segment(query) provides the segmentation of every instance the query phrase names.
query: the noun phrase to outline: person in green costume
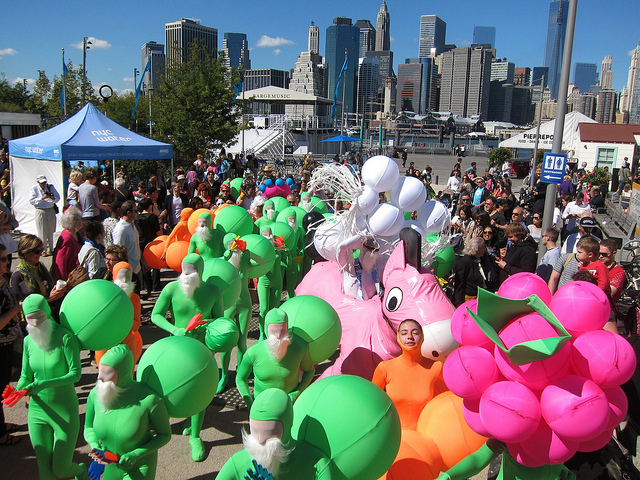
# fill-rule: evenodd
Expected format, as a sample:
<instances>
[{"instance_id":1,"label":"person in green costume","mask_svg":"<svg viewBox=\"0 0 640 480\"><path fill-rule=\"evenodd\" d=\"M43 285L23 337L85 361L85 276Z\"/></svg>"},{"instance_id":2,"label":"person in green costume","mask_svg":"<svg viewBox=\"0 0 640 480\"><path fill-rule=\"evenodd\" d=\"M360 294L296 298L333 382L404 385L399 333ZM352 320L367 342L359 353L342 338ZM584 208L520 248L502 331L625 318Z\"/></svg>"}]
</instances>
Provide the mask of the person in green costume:
<instances>
[{"instance_id":1,"label":"person in green costume","mask_svg":"<svg viewBox=\"0 0 640 480\"><path fill-rule=\"evenodd\" d=\"M272 223L276 220L277 214L274 207L273 203L266 203L263 209L263 216L259 218L254 222L257 227L261 229L266 226Z\"/></svg>"},{"instance_id":2,"label":"person in green costume","mask_svg":"<svg viewBox=\"0 0 640 480\"><path fill-rule=\"evenodd\" d=\"M175 336L191 336L204 343L205 331L204 326L189 331L185 330L193 317L200 314L209 323L224 315L222 296L219 288L202 280L204 261L198 254L187 254L182 263L182 271L178 280L171 282L164 287L153 309L151 317L153 323ZM193 461L203 461L205 457L204 445L200 437L200 433L205 411L192 416L186 425L183 434L190 435L190 444ZM167 311L171 312L171 322L164 317Z\"/></svg>"},{"instance_id":3,"label":"person in green costume","mask_svg":"<svg viewBox=\"0 0 640 480\"><path fill-rule=\"evenodd\" d=\"M272 308L276 308L280 306L281 296L283 285L283 280L281 262L281 256L284 246L280 246L276 244L271 227L267 225L260 228L261 235L273 243L275 250L275 261L272 270L266 274L259 277L257 287L259 303L259 321L260 339L266 338L266 332L264 326L265 320L265 316Z\"/></svg>"},{"instance_id":4,"label":"person in green costume","mask_svg":"<svg viewBox=\"0 0 640 480\"><path fill-rule=\"evenodd\" d=\"M238 367L236 382L238 390L249 408L254 398L250 393L247 381L253 370L254 376L254 396L258 396L263 391L269 388L279 388L288 394L293 402L311 382L315 371L313 363L310 357L307 343L297 336L290 337L288 331L288 318L286 312L280 309L276 308L269 311L265 320L268 338L250 347L247 351ZM299 372L301 368L303 372L302 377L299 382Z\"/></svg>"},{"instance_id":5,"label":"person in green costume","mask_svg":"<svg viewBox=\"0 0 640 480\"><path fill-rule=\"evenodd\" d=\"M84 431L84 438L94 450L106 450L115 454L119 457L118 463L106 465L103 476L104 480L119 479L155 479L158 449L168 443L172 437L168 414L164 402L157 393L144 383L134 381L132 377L133 355L126 345L120 344L107 351L102 358L98 370L98 383L91 391L88 397Z\"/></svg>"},{"instance_id":6,"label":"person in green costume","mask_svg":"<svg viewBox=\"0 0 640 480\"><path fill-rule=\"evenodd\" d=\"M259 463L277 480L330 480L332 476L330 461L320 450L303 441L296 441L291 436L291 429L293 422L293 411L291 399L280 389L270 388L258 395L250 410L250 434L243 432L244 449L234 454L225 464L217 475L216 480L244 480L248 468L254 468L253 460Z\"/></svg>"},{"instance_id":7,"label":"person in green costume","mask_svg":"<svg viewBox=\"0 0 640 480\"><path fill-rule=\"evenodd\" d=\"M224 239L224 243L228 247L222 257L238 269L241 280L241 293L235 305L225 310L225 316L232 319L237 322L239 333L239 337L237 345L237 365L241 364L243 356L247 349L246 345L249 327L252 314L252 301L248 286L249 272L252 267L265 263L260 257L252 255L250 251L245 248L246 246L233 234L227 234ZM231 351L221 353L221 359L222 363L221 374L217 389L217 393L221 393L225 389L228 382L228 374L231 355Z\"/></svg>"},{"instance_id":8,"label":"person in green costume","mask_svg":"<svg viewBox=\"0 0 640 480\"><path fill-rule=\"evenodd\" d=\"M564 464L548 465L537 467L527 467L517 462L509 453L505 444L495 439L489 439L486 444L445 472L441 473L437 480L465 480L479 473L502 453L502 461L497 480L514 480L518 479L535 480L575 480L575 476Z\"/></svg>"},{"instance_id":9,"label":"person in green costume","mask_svg":"<svg viewBox=\"0 0 640 480\"><path fill-rule=\"evenodd\" d=\"M298 224L296 215L294 214L287 217L287 222L294 231L296 235L296 243L294 248L289 252L290 260L288 264L286 272L287 280L287 288L288 298L291 298L295 296L295 289L301 280L302 270L302 266L304 251L304 233L302 228Z\"/></svg>"},{"instance_id":10,"label":"person in green costume","mask_svg":"<svg viewBox=\"0 0 640 480\"><path fill-rule=\"evenodd\" d=\"M219 230L211 228L212 222L212 215L207 212L203 212L199 216L195 233L191 237L188 253L198 253L205 260L212 258L218 258L223 255L224 249L222 239L222 235Z\"/></svg>"},{"instance_id":11,"label":"person in green costume","mask_svg":"<svg viewBox=\"0 0 640 480\"><path fill-rule=\"evenodd\" d=\"M69 331L52 320L50 308L45 297L38 294L31 294L23 301L23 309L29 334L24 341L22 371L16 389L21 390L25 389L30 398L28 413L28 422L29 434L35 451L40 480L74 477L86 478L87 470L83 464L72 463L72 459L79 431L79 420L78 399L73 385L81 378L80 349L77 340Z\"/></svg>"}]
</instances>

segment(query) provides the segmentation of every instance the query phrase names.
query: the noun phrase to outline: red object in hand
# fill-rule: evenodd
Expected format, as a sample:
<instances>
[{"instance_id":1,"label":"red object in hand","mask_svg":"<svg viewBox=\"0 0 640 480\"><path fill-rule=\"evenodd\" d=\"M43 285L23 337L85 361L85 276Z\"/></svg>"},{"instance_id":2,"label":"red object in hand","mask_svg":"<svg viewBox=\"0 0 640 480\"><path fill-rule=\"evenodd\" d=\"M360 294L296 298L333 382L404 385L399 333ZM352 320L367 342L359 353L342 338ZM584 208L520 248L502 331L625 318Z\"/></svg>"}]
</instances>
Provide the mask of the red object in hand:
<instances>
[{"instance_id":1,"label":"red object in hand","mask_svg":"<svg viewBox=\"0 0 640 480\"><path fill-rule=\"evenodd\" d=\"M2 396L3 399L7 399L10 396L16 391L14 387L10 385L6 385L6 386L3 391Z\"/></svg>"},{"instance_id":2,"label":"red object in hand","mask_svg":"<svg viewBox=\"0 0 640 480\"><path fill-rule=\"evenodd\" d=\"M93 460L100 464L105 465L113 464L119 462L119 456L116 454L107 450L93 449L89 455Z\"/></svg>"},{"instance_id":3,"label":"red object in hand","mask_svg":"<svg viewBox=\"0 0 640 480\"><path fill-rule=\"evenodd\" d=\"M27 394L28 390L24 389L20 390L15 390L15 388L11 387L11 393L4 396L7 391L8 386L3 393L3 398L2 403L8 407L12 407L23 397Z\"/></svg>"},{"instance_id":4,"label":"red object in hand","mask_svg":"<svg viewBox=\"0 0 640 480\"><path fill-rule=\"evenodd\" d=\"M283 236L279 235L280 236L276 236L275 241L276 246L280 248L284 248L285 246L285 241Z\"/></svg>"},{"instance_id":5,"label":"red object in hand","mask_svg":"<svg viewBox=\"0 0 640 480\"><path fill-rule=\"evenodd\" d=\"M232 243L230 250L232 250L236 248L243 252L246 250L246 245L247 245L246 241L244 241L240 240L240 236L237 236Z\"/></svg>"},{"instance_id":6,"label":"red object in hand","mask_svg":"<svg viewBox=\"0 0 640 480\"><path fill-rule=\"evenodd\" d=\"M201 320L203 316L203 315L199 313L195 315L194 315L185 329L186 331L190 331L193 330L198 327L207 323L206 321Z\"/></svg>"}]
</instances>

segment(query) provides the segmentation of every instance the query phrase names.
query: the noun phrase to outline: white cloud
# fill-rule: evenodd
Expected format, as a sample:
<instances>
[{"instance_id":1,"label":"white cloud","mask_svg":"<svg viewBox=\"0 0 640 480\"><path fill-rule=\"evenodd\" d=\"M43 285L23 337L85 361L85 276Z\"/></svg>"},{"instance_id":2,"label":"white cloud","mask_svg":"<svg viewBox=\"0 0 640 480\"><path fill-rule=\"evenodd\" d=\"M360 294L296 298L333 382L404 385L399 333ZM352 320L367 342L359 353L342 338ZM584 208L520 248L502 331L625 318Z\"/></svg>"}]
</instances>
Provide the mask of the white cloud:
<instances>
[{"instance_id":1,"label":"white cloud","mask_svg":"<svg viewBox=\"0 0 640 480\"><path fill-rule=\"evenodd\" d=\"M18 51L12 48L6 48L0 50L0 59L1 59L5 56L10 55L14 55L18 54Z\"/></svg>"},{"instance_id":2,"label":"white cloud","mask_svg":"<svg viewBox=\"0 0 640 480\"><path fill-rule=\"evenodd\" d=\"M7 79L7 80L11 86L17 83L22 83L25 79L21 77L16 77L11 79ZM35 86L36 80L32 78L27 78L26 81L28 91L30 89L29 87Z\"/></svg>"},{"instance_id":3,"label":"white cloud","mask_svg":"<svg viewBox=\"0 0 640 480\"><path fill-rule=\"evenodd\" d=\"M129 88L128 88L120 90L121 89L114 89L114 94L116 94L120 96L122 95L126 95L130 93L134 93L134 90Z\"/></svg>"},{"instance_id":4,"label":"white cloud","mask_svg":"<svg viewBox=\"0 0 640 480\"><path fill-rule=\"evenodd\" d=\"M280 37L273 38L263 34L256 44L257 47L276 47L284 45L293 45L294 43L293 41Z\"/></svg>"},{"instance_id":5,"label":"white cloud","mask_svg":"<svg viewBox=\"0 0 640 480\"><path fill-rule=\"evenodd\" d=\"M133 82L134 80L134 78L132 77L125 77L121 80L123 80L123 82Z\"/></svg>"},{"instance_id":6,"label":"white cloud","mask_svg":"<svg viewBox=\"0 0 640 480\"><path fill-rule=\"evenodd\" d=\"M274 53L276 56L280 55L281 51L280 49L276 49L275 48Z\"/></svg>"},{"instance_id":7,"label":"white cloud","mask_svg":"<svg viewBox=\"0 0 640 480\"><path fill-rule=\"evenodd\" d=\"M395 37L391 36L390 37L390 42L394 42L396 41Z\"/></svg>"},{"instance_id":8,"label":"white cloud","mask_svg":"<svg viewBox=\"0 0 640 480\"><path fill-rule=\"evenodd\" d=\"M114 70L110 67L106 69L109 71L111 71Z\"/></svg>"},{"instance_id":9,"label":"white cloud","mask_svg":"<svg viewBox=\"0 0 640 480\"><path fill-rule=\"evenodd\" d=\"M111 44L107 41L98 39L94 37L88 37L87 44L91 49L107 49L111 47ZM76 48L82 50L83 46L83 41L81 41L70 45Z\"/></svg>"}]
</instances>

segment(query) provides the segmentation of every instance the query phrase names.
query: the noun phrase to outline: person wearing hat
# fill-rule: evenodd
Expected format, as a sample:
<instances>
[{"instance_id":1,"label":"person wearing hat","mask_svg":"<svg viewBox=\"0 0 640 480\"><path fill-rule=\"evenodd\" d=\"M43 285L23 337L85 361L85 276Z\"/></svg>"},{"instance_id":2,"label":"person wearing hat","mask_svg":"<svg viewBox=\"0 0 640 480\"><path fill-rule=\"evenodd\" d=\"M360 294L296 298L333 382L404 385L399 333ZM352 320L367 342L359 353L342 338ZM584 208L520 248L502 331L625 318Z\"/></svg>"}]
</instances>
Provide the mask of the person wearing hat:
<instances>
[{"instance_id":1,"label":"person wearing hat","mask_svg":"<svg viewBox=\"0 0 640 480\"><path fill-rule=\"evenodd\" d=\"M626 184L630 183L631 177L630 166L628 161L628 157L624 157L623 162L619 171L619 186L616 194L621 195L623 191Z\"/></svg>"},{"instance_id":2,"label":"person wearing hat","mask_svg":"<svg viewBox=\"0 0 640 480\"><path fill-rule=\"evenodd\" d=\"M242 480L246 477L247 469L254 468L254 460L271 474L271 478L278 480L330 480L332 476L330 460L322 451L302 440L293 440L291 433L293 422L293 411L291 399L281 389L269 388L257 396L250 410L249 421L250 433L243 432L244 449L234 454L225 464L217 475L216 480Z\"/></svg>"},{"instance_id":3,"label":"person wearing hat","mask_svg":"<svg viewBox=\"0 0 640 480\"><path fill-rule=\"evenodd\" d=\"M255 397L269 388L277 388L283 390L294 401L311 382L315 371L309 352L307 343L296 335L289 335L288 326L288 317L285 311L275 307L269 311L265 318L265 327L266 339L255 344L247 349L237 370L236 382L238 390L250 409ZM252 397L248 385L248 378L253 371L254 377L254 391ZM299 381L299 374L301 369L303 373Z\"/></svg>"},{"instance_id":4,"label":"person wearing hat","mask_svg":"<svg viewBox=\"0 0 640 480\"><path fill-rule=\"evenodd\" d=\"M56 189L52 184L48 184L46 176L41 174L36 178L37 184L31 187L29 201L35 208L35 220L38 237L44 241L45 255L51 255L55 246L53 241L53 237L56 227L56 203L60 201L60 196Z\"/></svg>"},{"instance_id":5,"label":"person wearing hat","mask_svg":"<svg viewBox=\"0 0 640 480\"><path fill-rule=\"evenodd\" d=\"M572 234L567 237L562 247L561 254L572 253L577 253L577 245L580 239L586 236L591 236L600 241L598 237L593 234L595 228L597 228L597 223L591 215L591 211L587 211L582 214L578 224L578 232Z\"/></svg>"},{"instance_id":6,"label":"person wearing hat","mask_svg":"<svg viewBox=\"0 0 640 480\"><path fill-rule=\"evenodd\" d=\"M121 344L113 347L105 353L98 368L98 382L88 395L84 429L84 438L94 451L104 450L117 455L118 462L100 467L95 461L90 469L93 474L95 469L104 469L105 478L116 478L155 479L157 463L157 451L171 440L171 429L165 404L161 397L145 383L134 381L132 374L134 363L132 353L126 345ZM99 471L96 476L91 478L99 478Z\"/></svg>"},{"instance_id":7,"label":"person wearing hat","mask_svg":"<svg viewBox=\"0 0 640 480\"><path fill-rule=\"evenodd\" d=\"M275 182L274 173L274 167L271 165L265 165L262 170L262 174L260 180L261 183L269 179Z\"/></svg>"}]
</instances>

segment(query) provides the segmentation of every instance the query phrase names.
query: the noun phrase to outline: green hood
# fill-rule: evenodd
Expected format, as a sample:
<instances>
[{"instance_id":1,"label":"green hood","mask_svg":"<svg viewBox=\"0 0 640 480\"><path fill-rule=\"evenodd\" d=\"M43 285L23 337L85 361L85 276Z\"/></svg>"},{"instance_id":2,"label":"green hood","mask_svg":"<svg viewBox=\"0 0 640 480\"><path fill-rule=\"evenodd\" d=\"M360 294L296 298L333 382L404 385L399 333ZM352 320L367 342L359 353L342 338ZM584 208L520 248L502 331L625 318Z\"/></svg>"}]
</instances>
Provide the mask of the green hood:
<instances>
[{"instance_id":1,"label":"green hood","mask_svg":"<svg viewBox=\"0 0 640 480\"><path fill-rule=\"evenodd\" d=\"M283 436L282 441L285 446L291 442L291 431L293 420L293 411L292 402L288 394L281 389L273 388L269 388L258 395L252 405L250 412L250 418L256 420L278 420L282 422L283 426Z\"/></svg>"},{"instance_id":2,"label":"green hood","mask_svg":"<svg viewBox=\"0 0 640 480\"><path fill-rule=\"evenodd\" d=\"M39 294L30 294L24 301L22 307L25 315L38 311L45 311L48 319L52 320L50 307L45 297Z\"/></svg>"},{"instance_id":3,"label":"green hood","mask_svg":"<svg viewBox=\"0 0 640 480\"><path fill-rule=\"evenodd\" d=\"M288 318L287 314L284 310L277 308L273 308L266 314L265 319L264 330L267 331L268 326L271 324L288 323Z\"/></svg>"},{"instance_id":4,"label":"green hood","mask_svg":"<svg viewBox=\"0 0 640 480\"><path fill-rule=\"evenodd\" d=\"M120 387L125 387L133 382L132 376L133 366L133 355L130 349L125 344L120 344L113 347L106 352L101 359L100 363L114 368L118 374L118 380L117 385Z\"/></svg>"},{"instance_id":5,"label":"green hood","mask_svg":"<svg viewBox=\"0 0 640 480\"><path fill-rule=\"evenodd\" d=\"M186 256L181 263L192 263L196 268L199 276L201 279L203 274L204 268L204 261L201 256L195 253L191 253Z\"/></svg>"},{"instance_id":6,"label":"green hood","mask_svg":"<svg viewBox=\"0 0 640 480\"><path fill-rule=\"evenodd\" d=\"M212 214L207 212L202 212L198 218L205 218L207 221L207 228L211 229L211 227L213 219Z\"/></svg>"}]
</instances>

